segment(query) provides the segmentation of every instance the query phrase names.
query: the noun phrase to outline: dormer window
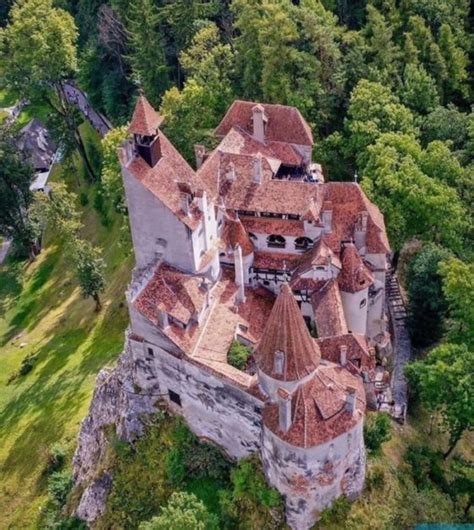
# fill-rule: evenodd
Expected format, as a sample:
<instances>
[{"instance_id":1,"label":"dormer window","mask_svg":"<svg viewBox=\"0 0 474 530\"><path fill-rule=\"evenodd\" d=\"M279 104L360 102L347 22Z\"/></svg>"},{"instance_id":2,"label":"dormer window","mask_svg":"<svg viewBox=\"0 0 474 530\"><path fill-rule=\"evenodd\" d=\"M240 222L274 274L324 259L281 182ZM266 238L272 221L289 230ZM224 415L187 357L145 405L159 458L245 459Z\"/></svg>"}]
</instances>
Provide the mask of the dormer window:
<instances>
[{"instance_id":1,"label":"dormer window","mask_svg":"<svg viewBox=\"0 0 474 530\"><path fill-rule=\"evenodd\" d=\"M268 236L267 241L268 248L285 248L286 244L286 242L285 238L279 235L272 235Z\"/></svg>"},{"instance_id":2,"label":"dormer window","mask_svg":"<svg viewBox=\"0 0 474 530\"><path fill-rule=\"evenodd\" d=\"M274 370L275 374L282 375L284 370L285 356L284 352L279 350L275 352L274 363Z\"/></svg>"}]
</instances>

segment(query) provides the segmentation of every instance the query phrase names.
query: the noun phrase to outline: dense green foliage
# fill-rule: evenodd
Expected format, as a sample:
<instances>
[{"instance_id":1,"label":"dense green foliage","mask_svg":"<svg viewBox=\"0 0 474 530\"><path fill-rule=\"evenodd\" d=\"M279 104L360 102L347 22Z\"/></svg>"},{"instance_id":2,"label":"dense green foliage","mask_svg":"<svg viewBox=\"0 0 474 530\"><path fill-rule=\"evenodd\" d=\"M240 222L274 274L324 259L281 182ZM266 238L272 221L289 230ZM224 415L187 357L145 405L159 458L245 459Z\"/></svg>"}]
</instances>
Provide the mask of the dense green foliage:
<instances>
[{"instance_id":1,"label":"dense green foliage","mask_svg":"<svg viewBox=\"0 0 474 530\"><path fill-rule=\"evenodd\" d=\"M409 296L409 322L412 341L417 346L426 346L437 342L443 334L444 320L448 304L442 291L442 279L439 269L439 264L450 256L449 252L442 248L430 244L423 247L419 253L409 263L406 283Z\"/></svg>"},{"instance_id":2,"label":"dense green foliage","mask_svg":"<svg viewBox=\"0 0 474 530\"><path fill-rule=\"evenodd\" d=\"M251 354L251 348L244 345L237 340L234 340L231 345L228 355L227 359L229 364L243 371L246 368L248 360Z\"/></svg>"},{"instance_id":3,"label":"dense green foliage","mask_svg":"<svg viewBox=\"0 0 474 530\"><path fill-rule=\"evenodd\" d=\"M216 447L198 441L181 419L161 413L152 419L144 437L140 439L132 446L119 442L113 443L114 449L107 462L114 476L113 485L105 515L98 521L98 528L122 527L137 528L141 523L152 524L165 524L171 512L180 517L184 507L191 502L193 515L182 513L185 521L190 517L208 517L209 525L218 524L218 528L257 528L266 529L275 528L275 522L282 522L282 503L279 493L267 486L258 458L245 459L236 464L229 462ZM199 501L199 508L194 499L190 501L189 494L194 494ZM172 492L185 492L186 496L179 493L179 503Z\"/></svg>"},{"instance_id":4,"label":"dense green foliage","mask_svg":"<svg viewBox=\"0 0 474 530\"><path fill-rule=\"evenodd\" d=\"M391 421L389 416L385 413L378 413L376 414L369 414L366 419L364 425L364 441L369 453L377 453L380 451L382 444L391 438Z\"/></svg>"}]
</instances>

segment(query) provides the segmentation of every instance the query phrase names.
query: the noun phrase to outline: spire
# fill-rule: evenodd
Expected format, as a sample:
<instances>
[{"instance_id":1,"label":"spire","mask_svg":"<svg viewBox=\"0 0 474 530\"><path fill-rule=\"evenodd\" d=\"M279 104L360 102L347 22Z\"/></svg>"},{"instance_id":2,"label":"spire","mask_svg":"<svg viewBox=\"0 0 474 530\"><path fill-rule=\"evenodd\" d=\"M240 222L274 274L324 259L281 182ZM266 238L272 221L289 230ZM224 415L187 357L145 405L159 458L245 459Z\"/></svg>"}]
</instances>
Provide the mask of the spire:
<instances>
[{"instance_id":1,"label":"spire","mask_svg":"<svg viewBox=\"0 0 474 530\"><path fill-rule=\"evenodd\" d=\"M319 364L320 356L319 348L310 335L297 303L288 284L284 283L274 305L255 353L258 365L261 371L272 378L285 381L293 381L301 379L315 370Z\"/></svg>"},{"instance_id":2,"label":"spire","mask_svg":"<svg viewBox=\"0 0 474 530\"><path fill-rule=\"evenodd\" d=\"M141 94L138 99L135 108L130 125L128 129L128 133L137 134L143 136L152 136L156 135L157 130L163 121L163 119L154 109L148 101L145 96Z\"/></svg>"},{"instance_id":3,"label":"spire","mask_svg":"<svg viewBox=\"0 0 474 530\"><path fill-rule=\"evenodd\" d=\"M363 262L353 242L345 243L341 253L341 258L342 270L338 278L338 282L341 290L345 292L354 293L367 288L374 282L374 276Z\"/></svg>"}]
</instances>

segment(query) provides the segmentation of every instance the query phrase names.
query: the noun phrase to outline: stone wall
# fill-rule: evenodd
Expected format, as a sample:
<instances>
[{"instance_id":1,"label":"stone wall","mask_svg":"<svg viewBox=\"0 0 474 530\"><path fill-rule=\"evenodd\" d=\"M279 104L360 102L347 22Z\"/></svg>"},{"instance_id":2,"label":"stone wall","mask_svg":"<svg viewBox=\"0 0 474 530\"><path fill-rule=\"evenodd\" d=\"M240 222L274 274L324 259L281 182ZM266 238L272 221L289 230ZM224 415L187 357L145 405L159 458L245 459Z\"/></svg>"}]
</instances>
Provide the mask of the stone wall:
<instances>
[{"instance_id":1,"label":"stone wall","mask_svg":"<svg viewBox=\"0 0 474 530\"><path fill-rule=\"evenodd\" d=\"M353 429L324 444L307 449L294 447L281 440L265 426L263 434L262 457L265 474L269 483L284 495L286 503L287 522L293 530L307 530L315 523L321 511L330 505L333 500L343 494L353 501L362 490L365 476L365 450L363 440L363 419Z\"/></svg>"},{"instance_id":2,"label":"stone wall","mask_svg":"<svg viewBox=\"0 0 474 530\"><path fill-rule=\"evenodd\" d=\"M173 411L183 416L191 429L197 436L216 443L232 458L241 458L259 449L261 444L261 434L262 426L261 415L262 401L225 379L220 377L196 363L191 362L185 357L180 358L169 354L157 345L146 342L131 341L136 370L136 382L144 393L150 392L166 400Z\"/></svg>"}]
</instances>

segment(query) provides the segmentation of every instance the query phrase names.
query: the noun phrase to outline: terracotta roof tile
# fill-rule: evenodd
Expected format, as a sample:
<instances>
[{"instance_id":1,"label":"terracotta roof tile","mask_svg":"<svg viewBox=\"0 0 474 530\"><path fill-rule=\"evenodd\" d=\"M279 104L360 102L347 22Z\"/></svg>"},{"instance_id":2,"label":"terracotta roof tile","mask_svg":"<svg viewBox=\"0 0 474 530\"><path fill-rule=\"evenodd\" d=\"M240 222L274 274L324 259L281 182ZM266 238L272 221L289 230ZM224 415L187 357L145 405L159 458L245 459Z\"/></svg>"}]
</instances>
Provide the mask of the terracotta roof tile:
<instances>
[{"instance_id":1,"label":"terracotta roof tile","mask_svg":"<svg viewBox=\"0 0 474 530\"><path fill-rule=\"evenodd\" d=\"M340 289L345 292L354 293L367 288L374 282L374 276L368 268L363 262L354 244L352 243L346 243L342 251L342 270L338 278Z\"/></svg>"},{"instance_id":2,"label":"terracotta roof tile","mask_svg":"<svg viewBox=\"0 0 474 530\"><path fill-rule=\"evenodd\" d=\"M313 309L317 332L319 337L323 337L335 335L344 334L348 331L343 309L342 302L338 285L337 280L333 279L325 282L325 284L311 295L311 302Z\"/></svg>"},{"instance_id":3,"label":"terracotta roof tile","mask_svg":"<svg viewBox=\"0 0 474 530\"><path fill-rule=\"evenodd\" d=\"M163 119L154 109L144 95L140 95L137 101L130 125L129 124L128 132L132 134L136 134L144 136L151 136L155 135L158 128L162 123Z\"/></svg>"},{"instance_id":4,"label":"terracotta roof tile","mask_svg":"<svg viewBox=\"0 0 474 530\"><path fill-rule=\"evenodd\" d=\"M312 372L318 365L320 357L318 347L310 335L294 296L288 284L283 284L266 325L261 339L255 351L255 358L260 369L269 376L279 380L290 381L298 380ZM286 354L282 373L276 373L275 368L275 354L278 350Z\"/></svg>"},{"instance_id":5,"label":"terracotta roof tile","mask_svg":"<svg viewBox=\"0 0 474 530\"><path fill-rule=\"evenodd\" d=\"M253 267L259 269L263 268L277 270L288 270L289 273L295 268L301 259L301 255L295 254L260 251L255 251L254 258Z\"/></svg>"},{"instance_id":6,"label":"terracotta roof tile","mask_svg":"<svg viewBox=\"0 0 474 530\"><path fill-rule=\"evenodd\" d=\"M314 244L313 248L308 250L302 255L298 266L293 275L299 275L311 270L313 267L322 266L328 266L330 263L336 267L341 268L341 263L338 257L326 243L323 236Z\"/></svg>"},{"instance_id":7,"label":"terracotta roof tile","mask_svg":"<svg viewBox=\"0 0 474 530\"><path fill-rule=\"evenodd\" d=\"M245 256L254 252L254 246L243 225L239 219L233 219L229 216L226 216L224 220L224 224L221 235L221 238L226 248L234 249L238 243L242 249L242 254Z\"/></svg>"},{"instance_id":8,"label":"terracotta roof tile","mask_svg":"<svg viewBox=\"0 0 474 530\"><path fill-rule=\"evenodd\" d=\"M186 324L194 316L200 313L206 302L207 292L201 288L202 279L182 272L166 264L161 264L155 272L152 278L134 301L134 306L155 325L159 325L159 310Z\"/></svg>"},{"instance_id":9,"label":"terracotta roof tile","mask_svg":"<svg viewBox=\"0 0 474 530\"><path fill-rule=\"evenodd\" d=\"M272 141L280 141L295 144L313 146L313 139L311 131L308 125L298 110L294 107L270 104L261 104L268 119L265 132L266 138ZM250 133L253 133L252 110L256 103L247 101L235 100L221 122L215 130L216 136L225 136L233 126L239 126Z\"/></svg>"},{"instance_id":10,"label":"terracotta roof tile","mask_svg":"<svg viewBox=\"0 0 474 530\"><path fill-rule=\"evenodd\" d=\"M285 236L300 237L305 235L304 225L304 221L281 219L275 218L249 217L241 216L240 218L243 225L248 232L253 233L268 234L268 235L272 234Z\"/></svg>"},{"instance_id":11,"label":"terracotta roof tile","mask_svg":"<svg viewBox=\"0 0 474 530\"><path fill-rule=\"evenodd\" d=\"M193 190L203 189L202 185L192 169L161 131L159 137L162 156L154 167L150 167L140 156L136 155L130 162L127 167L133 176L138 180L166 206L185 224L191 229L195 229L199 224L202 215L196 203L191 203L189 215L184 212L181 200L181 192L180 187L185 183Z\"/></svg>"},{"instance_id":12,"label":"terracotta roof tile","mask_svg":"<svg viewBox=\"0 0 474 530\"><path fill-rule=\"evenodd\" d=\"M366 406L364 389L361 378L348 373L349 371L334 365L320 365L314 377L295 391L292 397L292 423L288 431L284 432L279 429L278 403L271 403L265 406L263 414L264 425L283 440L292 445L305 448L313 447L327 442L352 429L364 416ZM346 402L347 396L354 388L356 393L355 411L352 415L346 408Z\"/></svg>"},{"instance_id":13,"label":"terracotta roof tile","mask_svg":"<svg viewBox=\"0 0 474 530\"><path fill-rule=\"evenodd\" d=\"M317 338L321 351L321 355L323 359L339 364L340 362L340 350L341 346L347 347L347 360L352 362L358 367L360 359L360 370L369 371L375 369L376 359L370 355L366 338L362 335L352 334L342 334L337 336Z\"/></svg>"}]
</instances>

